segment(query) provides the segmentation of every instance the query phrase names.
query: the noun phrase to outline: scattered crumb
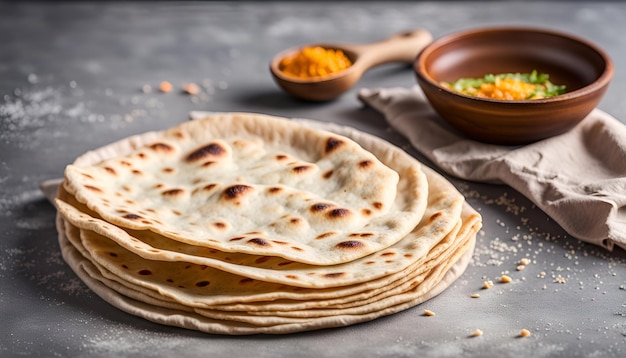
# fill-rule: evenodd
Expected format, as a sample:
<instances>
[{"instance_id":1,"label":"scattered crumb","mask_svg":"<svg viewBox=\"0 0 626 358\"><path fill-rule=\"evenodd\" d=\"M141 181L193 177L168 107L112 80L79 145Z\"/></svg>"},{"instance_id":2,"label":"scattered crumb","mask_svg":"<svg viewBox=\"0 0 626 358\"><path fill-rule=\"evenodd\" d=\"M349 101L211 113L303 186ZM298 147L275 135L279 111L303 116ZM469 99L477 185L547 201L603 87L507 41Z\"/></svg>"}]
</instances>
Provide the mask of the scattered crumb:
<instances>
[{"instance_id":1,"label":"scattered crumb","mask_svg":"<svg viewBox=\"0 0 626 358\"><path fill-rule=\"evenodd\" d=\"M521 271L525 269L526 266L530 264L531 260L527 258L523 258L519 260L519 264L516 268L517 271Z\"/></svg>"},{"instance_id":2,"label":"scattered crumb","mask_svg":"<svg viewBox=\"0 0 626 358\"><path fill-rule=\"evenodd\" d=\"M474 293L469 297L474 298L480 298L480 294L476 293Z\"/></svg>"},{"instance_id":3,"label":"scattered crumb","mask_svg":"<svg viewBox=\"0 0 626 358\"><path fill-rule=\"evenodd\" d=\"M473 337L478 337L483 335L483 331L479 329L477 329L475 330L471 333L472 338Z\"/></svg>"},{"instance_id":4,"label":"scattered crumb","mask_svg":"<svg viewBox=\"0 0 626 358\"><path fill-rule=\"evenodd\" d=\"M424 309L424 315L427 316L435 316L435 313L432 311L426 309L425 311Z\"/></svg>"},{"instance_id":5,"label":"scattered crumb","mask_svg":"<svg viewBox=\"0 0 626 358\"><path fill-rule=\"evenodd\" d=\"M186 83L182 85L182 88L184 92L191 95L195 95L199 93L200 91L200 87L194 83Z\"/></svg>"},{"instance_id":6,"label":"scattered crumb","mask_svg":"<svg viewBox=\"0 0 626 358\"><path fill-rule=\"evenodd\" d=\"M168 93L172 91L173 87L171 83L167 81L162 81L159 86L159 90L164 93Z\"/></svg>"},{"instance_id":7,"label":"scattered crumb","mask_svg":"<svg viewBox=\"0 0 626 358\"><path fill-rule=\"evenodd\" d=\"M504 283L508 283L512 282L512 278L511 277L506 275L502 275L500 279L501 282Z\"/></svg>"},{"instance_id":8,"label":"scattered crumb","mask_svg":"<svg viewBox=\"0 0 626 358\"><path fill-rule=\"evenodd\" d=\"M146 84L147 85L143 85L141 89L143 93L148 94L146 93L150 93L152 92L152 88L151 86Z\"/></svg>"},{"instance_id":9,"label":"scattered crumb","mask_svg":"<svg viewBox=\"0 0 626 358\"><path fill-rule=\"evenodd\" d=\"M39 80L37 75L33 73L30 73L27 78L28 82L32 84L36 84Z\"/></svg>"},{"instance_id":10,"label":"scattered crumb","mask_svg":"<svg viewBox=\"0 0 626 358\"><path fill-rule=\"evenodd\" d=\"M482 203L484 210L495 210L510 213L508 222L494 217L491 224L499 226L496 231L491 231L488 225L477 234L477 238L482 243L476 247L470 263L474 268L485 267L489 270L476 275L484 282L482 289L495 288L495 295L504 295L525 289L522 287L511 287L526 283L532 284L531 290L542 295L559 294L573 289L565 286L550 286L556 284L570 284L577 281L579 290L594 290L583 294L580 298L584 301L599 302L601 298L611 293L607 287L626 291L626 283L614 281L616 276L620 276L616 269L626 263L622 257L614 257L599 249L582 242L569 240L568 235L543 231L540 226L535 226L531 219L525 216L526 211L536 209L535 204L527 205L521 204L507 194L492 196L473 189L462 183L459 188L469 202L476 201ZM510 331L519 338L532 336L530 330L522 330L518 327ZM585 261L593 263L593 274L589 274L590 267L582 265L586 257L596 257L597 261ZM607 286L602 276L603 272L611 277L612 285ZM508 287L499 286L509 279L501 280L504 275L513 279ZM475 288L464 293L468 296L475 297L472 292L479 291ZM533 276L542 281L530 282ZM490 220L489 215L484 215L483 220ZM544 321L546 317L538 317L538 321ZM521 276L530 270L530 276ZM479 299L492 299L490 291L488 297ZM508 303L502 303L501 307L508 307ZM534 336L541 329L535 328ZM498 273L493 267L501 267ZM618 314L625 315L623 308ZM597 331L609 329L604 326ZM514 270L517 270L519 276L515 276ZM494 280L496 287L488 280ZM556 330L561 333L570 330Z\"/></svg>"}]
</instances>

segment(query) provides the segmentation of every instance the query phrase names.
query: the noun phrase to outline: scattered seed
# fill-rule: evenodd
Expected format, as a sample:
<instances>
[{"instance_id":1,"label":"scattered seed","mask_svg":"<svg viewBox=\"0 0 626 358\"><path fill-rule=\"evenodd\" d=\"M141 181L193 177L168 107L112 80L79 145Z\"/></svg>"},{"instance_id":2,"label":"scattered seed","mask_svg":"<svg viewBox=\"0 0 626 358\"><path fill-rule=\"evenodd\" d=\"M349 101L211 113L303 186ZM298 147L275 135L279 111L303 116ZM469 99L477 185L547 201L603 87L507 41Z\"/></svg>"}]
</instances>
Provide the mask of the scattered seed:
<instances>
[{"instance_id":1,"label":"scattered seed","mask_svg":"<svg viewBox=\"0 0 626 358\"><path fill-rule=\"evenodd\" d=\"M480 294L476 293L474 293L469 297L474 298L480 298Z\"/></svg>"},{"instance_id":2,"label":"scattered seed","mask_svg":"<svg viewBox=\"0 0 626 358\"><path fill-rule=\"evenodd\" d=\"M502 275L500 279L501 282L504 283L508 283L512 282L512 278L506 275Z\"/></svg>"},{"instance_id":3,"label":"scattered seed","mask_svg":"<svg viewBox=\"0 0 626 358\"><path fill-rule=\"evenodd\" d=\"M526 329L522 329L520 332L520 337L528 337L532 334L531 333L530 331Z\"/></svg>"},{"instance_id":4,"label":"scattered seed","mask_svg":"<svg viewBox=\"0 0 626 358\"><path fill-rule=\"evenodd\" d=\"M164 93L168 93L172 91L173 87L171 83L167 81L162 81L159 86L159 90Z\"/></svg>"},{"instance_id":5,"label":"scattered seed","mask_svg":"<svg viewBox=\"0 0 626 358\"><path fill-rule=\"evenodd\" d=\"M477 329L475 330L471 333L472 338L473 337L478 337L483 335L483 331L479 329Z\"/></svg>"},{"instance_id":6,"label":"scattered seed","mask_svg":"<svg viewBox=\"0 0 626 358\"><path fill-rule=\"evenodd\" d=\"M36 74L32 73L28 75L27 79L29 83L34 84L38 82L39 80Z\"/></svg>"},{"instance_id":7,"label":"scattered seed","mask_svg":"<svg viewBox=\"0 0 626 358\"><path fill-rule=\"evenodd\" d=\"M424 315L427 316L435 316L435 313L432 311L426 309L425 311L424 309Z\"/></svg>"},{"instance_id":8,"label":"scattered seed","mask_svg":"<svg viewBox=\"0 0 626 358\"><path fill-rule=\"evenodd\" d=\"M488 289L494 286L493 281L489 280L488 281L484 281L483 285L483 289Z\"/></svg>"},{"instance_id":9,"label":"scattered seed","mask_svg":"<svg viewBox=\"0 0 626 358\"><path fill-rule=\"evenodd\" d=\"M200 87L194 83L185 83L187 84L183 84L182 88L184 92L191 95L195 95L199 93L200 91Z\"/></svg>"}]
</instances>

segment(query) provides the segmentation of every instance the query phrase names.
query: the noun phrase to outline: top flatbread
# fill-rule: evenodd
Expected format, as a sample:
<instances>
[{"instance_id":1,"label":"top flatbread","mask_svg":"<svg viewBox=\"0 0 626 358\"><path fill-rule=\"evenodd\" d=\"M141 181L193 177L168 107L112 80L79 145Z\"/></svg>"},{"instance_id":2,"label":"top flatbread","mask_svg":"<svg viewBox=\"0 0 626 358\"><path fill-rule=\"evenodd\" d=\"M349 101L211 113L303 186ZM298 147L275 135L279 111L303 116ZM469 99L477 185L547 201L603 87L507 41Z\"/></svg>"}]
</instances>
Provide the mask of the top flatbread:
<instances>
[{"instance_id":1,"label":"top flatbread","mask_svg":"<svg viewBox=\"0 0 626 358\"><path fill-rule=\"evenodd\" d=\"M106 220L118 226L136 230L148 230L184 243L218 249L222 251L282 257L295 261L316 265L329 265L348 262L380 250L399 241L419 223L426 208L428 185L419 163L400 151L389 154L396 170L391 169L372 154L350 139L330 132L308 128L293 121L265 115L228 113L214 115L182 124L169 130L144 136L152 140L148 143L139 143L129 155L107 159L94 166L80 166L80 159L66 168L64 185L66 190Z\"/></svg>"}]
</instances>

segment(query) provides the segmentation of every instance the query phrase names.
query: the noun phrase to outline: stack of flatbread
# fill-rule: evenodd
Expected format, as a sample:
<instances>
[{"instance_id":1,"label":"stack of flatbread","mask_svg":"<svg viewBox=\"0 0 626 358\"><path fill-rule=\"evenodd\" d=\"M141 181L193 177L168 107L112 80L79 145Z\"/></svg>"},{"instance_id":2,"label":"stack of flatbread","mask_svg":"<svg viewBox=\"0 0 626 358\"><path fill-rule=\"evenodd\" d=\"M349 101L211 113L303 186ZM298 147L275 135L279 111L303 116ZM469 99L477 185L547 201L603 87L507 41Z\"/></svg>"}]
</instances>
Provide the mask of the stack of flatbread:
<instances>
[{"instance_id":1,"label":"stack of flatbread","mask_svg":"<svg viewBox=\"0 0 626 358\"><path fill-rule=\"evenodd\" d=\"M165 131L144 133L85 154L66 168L64 179L57 196L59 239L64 259L90 288L109 303L125 311L159 323L222 334L279 334L355 324L410 308L438 294L463 272L472 254L481 219L452 184L398 148L382 140L352 129L311 121L298 121L251 113L195 114L195 119Z\"/></svg>"}]
</instances>

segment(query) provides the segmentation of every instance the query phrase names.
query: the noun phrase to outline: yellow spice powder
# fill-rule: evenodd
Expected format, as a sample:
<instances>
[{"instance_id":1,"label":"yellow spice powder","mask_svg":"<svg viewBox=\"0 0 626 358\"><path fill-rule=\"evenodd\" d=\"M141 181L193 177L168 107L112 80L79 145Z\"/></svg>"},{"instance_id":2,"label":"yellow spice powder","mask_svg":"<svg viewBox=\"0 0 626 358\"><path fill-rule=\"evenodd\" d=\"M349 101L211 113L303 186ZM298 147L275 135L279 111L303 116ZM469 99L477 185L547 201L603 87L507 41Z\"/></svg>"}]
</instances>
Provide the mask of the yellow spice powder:
<instances>
[{"instance_id":1,"label":"yellow spice powder","mask_svg":"<svg viewBox=\"0 0 626 358\"><path fill-rule=\"evenodd\" d=\"M280 65L280 69L287 75L299 78L310 78L326 76L346 69L352 65L350 59L340 50L328 49L318 46L314 47L306 47L293 56L287 57L281 60Z\"/></svg>"}]
</instances>

